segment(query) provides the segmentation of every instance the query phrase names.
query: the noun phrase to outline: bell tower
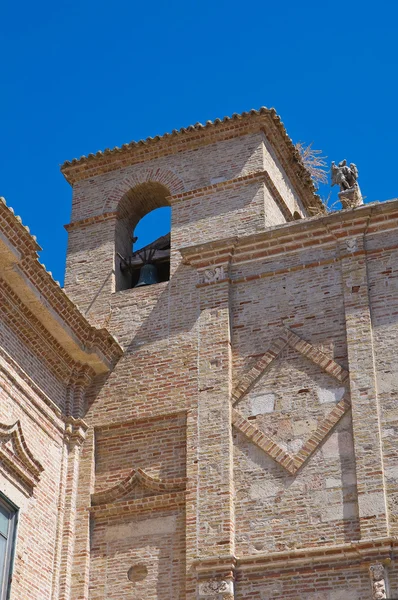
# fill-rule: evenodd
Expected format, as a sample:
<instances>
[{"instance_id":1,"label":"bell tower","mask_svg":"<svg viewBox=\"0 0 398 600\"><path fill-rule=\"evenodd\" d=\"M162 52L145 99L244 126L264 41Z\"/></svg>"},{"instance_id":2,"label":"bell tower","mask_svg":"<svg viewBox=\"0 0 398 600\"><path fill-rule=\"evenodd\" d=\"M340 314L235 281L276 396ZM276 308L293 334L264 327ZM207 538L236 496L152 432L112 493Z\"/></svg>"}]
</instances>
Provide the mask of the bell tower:
<instances>
[{"instance_id":1,"label":"bell tower","mask_svg":"<svg viewBox=\"0 0 398 600\"><path fill-rule=\"evenodd\" d=\"M67 229L69 235L65 289L87 318L98 327L107 327L123 346L124 354L110 376L91 390L84 417L90 431L82 458L79 498L92 517L91 529L85 512L78 514L76 556L83 556L90 546L90 566L82 576L76 563L71 582L71 598L126 600L133 594L158 600L234 599L234 575L235 529L231 395L233 372L232 306L237 294L231 283L231 260L239 238L248 239L323 209L306 171L275 110L262 109L191 127L64 163L61 170L73 189L72 217ZM133 287L131 271L138 260L131 240L136 224L153 208L171 206L171 237L146 249L161 261L169 257L169 277L149 285Z\"/></svg>"},{"instance_id":2,"label":"bell tower","mask_svg":"<svg viewBox=\"0 0 398 600\"><path fill-rule=\"evenodd\" d=\"M120 257L129 258L132 253L131 234L140 219L154 209L163 206L172 206L171 268L175 270L181 259L179 248L190 245L238 235L256 233L269 227L322 211L322 205L315 195L311 181L274 110L264 109L194 126L167 134L66 162L61 170L73 189L72 217L67 229L69 235L65 287L68 293L90 318L103 316L113 294L131 287Z\"/></svg>"}]
</instances>

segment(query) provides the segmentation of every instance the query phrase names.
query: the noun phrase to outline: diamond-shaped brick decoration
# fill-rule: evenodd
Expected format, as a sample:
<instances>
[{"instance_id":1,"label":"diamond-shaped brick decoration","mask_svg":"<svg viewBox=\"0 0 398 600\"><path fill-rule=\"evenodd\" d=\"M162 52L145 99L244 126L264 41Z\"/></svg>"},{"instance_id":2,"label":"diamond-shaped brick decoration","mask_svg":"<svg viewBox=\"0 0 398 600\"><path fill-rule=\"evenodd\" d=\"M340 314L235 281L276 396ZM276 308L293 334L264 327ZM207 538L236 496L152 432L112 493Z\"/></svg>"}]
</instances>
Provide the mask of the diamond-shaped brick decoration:
<instances>
[{"instance_id":1,"label":"diamond-shaped brick decoration","mask_svg":"<svg viewBox=\"0 0 398 600\"><path fill-rule=\"evenodd\" d=\"M232 411L232 425L265 452L291 474L295 474L318 447L350 407L350 402L344 396L324 418L320 420L315 430L310 434L297 453L291 454L270 436L262 431L233 407ZM286 330L256 362L254 366L249 369L238 382L233 391L231 398L235 407L260 379L271 364L282 352L288 345L303 356L311 361L327 374L343 384L348 380L349 374L346 370L313 346L289 330Z\"/></svg>"}]
</instances>

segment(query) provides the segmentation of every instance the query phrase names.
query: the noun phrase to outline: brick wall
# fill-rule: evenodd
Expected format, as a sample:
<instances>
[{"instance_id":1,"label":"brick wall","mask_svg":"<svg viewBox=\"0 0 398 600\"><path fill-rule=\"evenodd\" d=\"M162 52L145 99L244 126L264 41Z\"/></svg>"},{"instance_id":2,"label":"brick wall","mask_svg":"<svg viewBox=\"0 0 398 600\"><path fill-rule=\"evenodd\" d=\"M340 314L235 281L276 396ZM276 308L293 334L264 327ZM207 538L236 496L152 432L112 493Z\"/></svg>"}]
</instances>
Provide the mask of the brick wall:
<instances>
[{"instance_id":1,"label":"brick wall","mask_svg":"<svg viewBox=\"0 0 398 600\"><path fill-rule=\"evenodd\" d=\"M134 596L157 600L274 600L278 598L332 600L373 598L384 580L391 596L398 595L394 557L397 510L395 344L397 303L395 267L398 212L396 201L293 222L293 212L308 214L308 202L290 164L277 160L288 144L260 130L193 147L182 140L175 152L157 153L144 145L131 159L110 153L97 169L92 158L87 175L75 175L65 288L91 323L116 335L125 352L114 367L86 373L83 384L61 374L54 359L40 357L39 342L5 327L1 396L5 422L20 420L27 444L44 469L29 495L4 479L1 489L22 508L12 600L25 596L37 600L123 600ZM117 238L153 207L165 203L172 205L171 281L143 288L118 290ZM24 540L36 536L30 547Z\"/></svg>"},{"instance_id":2,"label":"brick wall","mask_svg":"<svg viewBox=\"0 0 398 600\"><path fill-rule=\"evenodd\" d=\"M66 289L85 309L90 322L107 327L121 340L125 353L112 373L89 389L85 419L96 438L82 463L81 498L91 486L94 521L92 568L72 589L76 597L102 599L116 591L120 599L135 593L162 600L170 597L269 600L279 598L326 600L372 597L369 564L387 561L383 542L395 528L394 409L393 356L390 345L394 337L393 260L390 249L395 233L364 233L369 215L340 215L289 223L293 210L306 214L299 192L292 187L267 138L261 133L129 166L76 183L67 265ZM130 187L152 179L169 186L172 211L171 279L155 286L116 292L112 283L113 233L117 217L114 213ZM151 536L158 525L166 528L170 513L186 520L178 538L180 558L171 559L186 573L179 582L169 577L167 590L160 571L162 556L175 553L174 533L167 550L160 538L155 552ZM171 449L179 442L179 433L170 446L156 424L171 422L177 411L186 414L186 455ZM187 478L183 502L179 491L146 489L137 469L170 482L183 473ZM389 388L376 395L371 372L374 359L377 371L388 375ZM129 581L129 568L145 573L140 581ZM114 549L107 535L120 547L120 563L113 563ZM123 528L137 527L137 536L124 540ZM78 554L91 537L88 531L75 549ZM387 492L391 513L388 523L383 501ZM163 502L184 503L163 513ZM365 254L373 248L384 249L373 259ZM358 561L357 545L370 555ZM384 455L376 452L379 438L383 440ZM378 547L371 552L366 545L369 537ZM323 552L334 554L329 562L321 558ZM217 265L222 275L211 275ZM355 559L344 558L351 550ZM367 295L367 272L371 291ZM93 217L102 211L106 218Z\"/></svg>"},{"instance_id":3,"label":"brick wall","mask_svg":"<svg viewBox=\"0 0 398 600\"><path fill-rule=\"evenodd\" d=\"M26 376L26 371L19 367L18 363L25 367L29 352L23 348L18 351L15 347L15 336L12 335L14 350L12 358L3 351L0 360L1 367L0 378L0 424L11 425L19 421L28 449L44 469L36 486L29 485L11 466L1 461L0 491L19 508L19 515L11 600L51 598L53 583L53 570L57 541L60 493L63 461L63 423L60 417L55 415L47 404L50 400L43 390ZM30 366L29 372L37 381L42 381L47 376L49 382L53 378L47 368L36 359ZM13 455L12 437L7 443ZM8 347L3 337L1 345ZM7 436L2 436L2 441L7 441Z\"/></svg>"}]
</instances>

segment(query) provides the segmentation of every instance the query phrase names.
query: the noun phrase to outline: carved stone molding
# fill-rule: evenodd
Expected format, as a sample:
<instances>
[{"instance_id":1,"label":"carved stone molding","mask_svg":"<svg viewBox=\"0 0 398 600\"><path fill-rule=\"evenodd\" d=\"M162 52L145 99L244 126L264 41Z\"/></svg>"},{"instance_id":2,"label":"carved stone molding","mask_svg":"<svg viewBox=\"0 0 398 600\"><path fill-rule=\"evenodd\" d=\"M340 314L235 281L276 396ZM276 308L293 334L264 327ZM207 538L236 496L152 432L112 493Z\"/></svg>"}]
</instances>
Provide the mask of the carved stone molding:
<instances>
[{"instance_id":1,"label":"carved stone molding","mask_svg":"<svg viewBox=\"0 0 398 600\"><path fill-rule=\"evenodd\" d=\"M82 444L85 439L88 426L82 419L76 419L72 417L67 417L65 421L65 427L64 438L67 443L73 443Z\"/></svg>"},{"instance_id":2,"label":"carved stone molding","mask_svg":"<svg viewBox=\"0 0 398 600\"><path fill-rule=\"evenodd\" d=\"M155 493L172 492L185 490L186 482L186 478L176 478L167 480L163 480L150 476L142 468L132 470L126 478L114 486L103 491L95 493L91 495L91 502L92 506L107 504L123 498L137 485Z\"/></svg>"},{"instance_id":3,"label":"carved stone molding","mask_svg":"<svg viewBox=\"0 0 398 600\"><path fill-rule=\"evenodd\" d=\"M198 583L199 598L215 597L221 595L224 599L229 598L233 598L234 594L234 588L232 580L220 579L213 579Z\"/></svg>"},{"instance_id":4,"label":"carved stone molding","mask_svg":"<svg viewBox=\"0 0 398 600\"><path fill-rule=\"evenodd\" d=\"M13 331L32 352L36 354L43 360L53 374L63 382L67 381L68 376L74 365L74 361L53 337L49 333L44 326L23 303L8 284L4 281L0 279L0 309L1 317L9 328Z\"/></svg>"},{"instance_id":5,"label":"carved stone molding","mask_svg":"<svg viewBox=\"0 0 398 600\"><path fill-rule=\"evenodd\" d=\"M12 425L0 424L0 460L3 461L16 478L20 479L32 489L38 482L43 468L39 461L35 459L28 447L21 426L19 419Z\"/></svg>"},{"instance_id":6,"label":"carved stone molding","mask_svg":"<svg viewBox=\"0 0 398 600\"><path fill-rule=\"evenodd\" d=\"M95 372L87 365L79 365L74 368L70 376L67 389L66 410L67 417L72 416L78 419L84 415L85 392L95 376Z\"/></svg>"},{"instance_id":7,"label":"carved stone molding","mask_svg":"<svg viewBox=\"0 0 398 600\"><path fill-rule=\"evenodd\" d=\"M380 563L375 563L369 567L369 572L372 584L372 591L374 600L382 600L387 598L386 589L386 574L384 566Z\"/></svg>"},{"instance_id":8,"label":"carved stone molding","mask_svg":"<svg viewBox=\"0 0 398 600\"><path fill-rule=\"evenodd\" d=\"M209 284L218 282L223 280L226 278L225 271L223 266L218 266L218 267L206 269L201 275L201 283Z\"/></svg>"}]
</instances>

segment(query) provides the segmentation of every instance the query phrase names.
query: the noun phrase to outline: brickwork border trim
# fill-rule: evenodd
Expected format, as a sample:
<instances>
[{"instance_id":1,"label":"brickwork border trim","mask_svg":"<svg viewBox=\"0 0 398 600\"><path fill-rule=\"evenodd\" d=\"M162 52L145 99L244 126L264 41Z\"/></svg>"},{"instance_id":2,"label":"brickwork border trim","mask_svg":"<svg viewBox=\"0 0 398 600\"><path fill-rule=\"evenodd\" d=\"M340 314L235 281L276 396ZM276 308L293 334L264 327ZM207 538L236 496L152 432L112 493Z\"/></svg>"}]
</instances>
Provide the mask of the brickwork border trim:
<instances>
[{"instance_id":1,"label":"brickwork border trim","mask_svg":"<svg viewBox=\"0 0 398 600\"><path fill-rule=\"evenodd\" d=\"M287 345L294 349L321 368L322 370L342 383L345 383L349 377L348 371L310 344L291 331L286 329L285 335L280 336L260 358L256 362L247 373L243 375L234 388L232 394L232 399L233 405L236 405L243 397L263 375L268 367L280 354Z\"/></svg>"},{"instance_id":2,"label":"brickwork border trim","mask_svg":"<svg viewBox=\"0 0 398 600\"><path fill-rule=\"evenodd\" d=\"M244 417L236 410L232 408L232 425L265 452L276 462L292 475L296 473L317 448L351 406L348 400L342 399L318 425L317 429L312 433L298 453L292 455L280 447L278 443L274 441Z\"/></svg>"},{"instance_id":3,"label":"brickwork border trim","mask_svg":"<svg viewBox=\"0 0 398 600\"><path fill-rule=\"evenodd\" d=\"M299 220L268 228L265 231L240 237L228 238L180 248L180 252L183 257L183 262L197 268L202 268L222 263L224 259L223 255L226 248L232 245L231 266L262 260L266 261L272 260L279 255L285 255L327 246L334 248L339 241L365 235L372 235L385 231L398 229L398 200L392 200L381 203L367 204L357 208L345 210L323 216L316 216ZM339 261L345 257L341 250L337 255L329 260L313 261L287 268L232 280L231 283L239 283L283 273L291 272ZM364 250L346 252L347 257L364 254ZM368 254L381 251L377 250L367 250Z\"/></svg>"},{"instance_id":4,"label":"brickwork border trim","mask_svg":"<svg viewBox=\"0 0 398 600\"><path fill-rule=\"evenodd\" d=\"M31 487L35 486L39 480L41 473L44 469L40 462L36 460L27 445L22 429L20 421L18 420L12 425L7 425L0 422L0 459L3 460L19 479L20 478ZM14 452L4 444L11 439L15 450Z\"/></svg>"},{"instance_id":5,"label":"brickwork border trim","mask_svg":"<svg viewBox=\"0 0 398 600\"><path fill-rule=\"evenodd\" d=\"M149 511L173 508L185 504L186 496L186 491L180 491L141 498L119 502L93 506L89 508L90 513L96 518L106 519L118 516L124 516L129 513Z\"/></svg>"},{"instance_id":6,"label":"brickwork border trim","mask_svg":"<svg viewBox=\"0 0 398 600\"><path fill-rule=\"evenodd\" d=\"M91 325L77 307L53 278L51 272L47 271L44 265L39 262L37 252L41 249L37 242L35 237L30 234L29 229L22 224L21 218L15 215L13 209L7 206L4 198L0 198L0 233L11 246L17 250L21 255L15 259L14 269L25 281L27 288L31 285L39 292L42 299L41 305L52 309L62 322L65 333L69 328L74 335L70 337L76 342L74 336L78 339L80 349L86 354L87 362L95 360L97 368L103 372L108 370L123 354L123 350L115 338L105 329L99 329Z\"/></svg>"},{"instance_id":7,"label":"brickwork border trim","mask_svg":"<svg viewBox=\"0 0 398 600\"><path fill-rule=\"evenodd\" d=\"M143 469L139 468L131 471L126 478L114 486L103 491L95 493L91 495L91 502L92 506L108 504L125 496L137 485L141 485L142 487L155 492L176 491L184 490L186 486L186 478L177 478L164 480L150 476Z\"/></svg>"},{"instance_id":8,"label":"brickwork border trim","mask_svg":"<svg viewBox=\"0 0 398 600\"><path fill-rule=\"evenodd\" d=\"M20 403L13 395L13 389L16 388L37 411L59 432L63 434L64 430L63 421L64 417L61 410L35 383L7 353L0 347L0 372L8 381L12 382L12 389L6 389L15 402ZM11 372L12 368L18 377L24 382L45 405L52 413L47 412L40 404L27 390L15 376ZM50 436L49 432L40 424L39 426ZM3 387L2 383L0 377L0 387ZM26 412L25 408L20 405L22 409Z\"/></svg>"},{"instance_id":9,"label":"brickwork border trim","mask_svg":"<svg viewBox=\"0 0 398 600\"><path fill-rule=\"evenodd\" d=\"M318 545L317 547L288 550L239 557L231 556L222 556L206 559L198 559L194 562L197 571L204 572L223 571L227 565L233 570L249 578L251 571L257 579L262 571L274 572L277 577L288 572L297 572L304 569L319 568L326 571L333 568L347 568L347 565L356 568L361 565L368 570L370 562L376 559L385 564L389 564L397 548L397 538L392 537L359 540L336 545Z\"/></svg>"},{"instance_id":10,"label":"brickwork border trim","mask_svg":"<svg viewBox=\"0 0 398 600\"><path fill-rule=\"evenodd\" d=\"M27 346L35 355L45 362L49 369L60 381L67 382L72 371L78 364L70 356L62 346L51 336L46 328L24 304L14 292L10 286L0 279L0 313L5 323Z\"/></svg>"}]
</instances>

